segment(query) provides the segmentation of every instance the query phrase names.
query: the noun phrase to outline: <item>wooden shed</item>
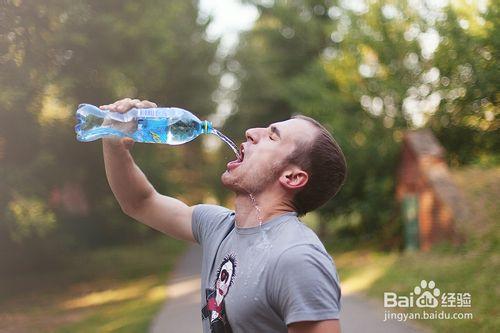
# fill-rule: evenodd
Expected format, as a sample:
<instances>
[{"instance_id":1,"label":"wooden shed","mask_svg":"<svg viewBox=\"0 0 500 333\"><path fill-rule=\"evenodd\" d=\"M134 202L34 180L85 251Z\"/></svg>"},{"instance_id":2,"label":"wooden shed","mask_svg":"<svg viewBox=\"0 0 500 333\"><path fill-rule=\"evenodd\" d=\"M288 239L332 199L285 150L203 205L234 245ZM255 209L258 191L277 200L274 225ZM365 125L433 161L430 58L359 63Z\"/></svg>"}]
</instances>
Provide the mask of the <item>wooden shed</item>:
<instances>
[{"instance_id":1,"label":"wooden shed","mask_svg":"<svg viewBox=\"0 0 500 333\"><path fill-rule=\"evenodd\" d=\"M457 224L465 218L467 213L466 204L459 190L452 180L448 167L444 159L445 151L431 131L427 129L408 131L404 134L400 164L397 173L396 197L401 204L401 210L405 228L405 243L407 249L420 249L425 251L430 250L433 245L445 241L455 244L462 243L463 237L457 230Z\"/></svg>"}]
</instances>

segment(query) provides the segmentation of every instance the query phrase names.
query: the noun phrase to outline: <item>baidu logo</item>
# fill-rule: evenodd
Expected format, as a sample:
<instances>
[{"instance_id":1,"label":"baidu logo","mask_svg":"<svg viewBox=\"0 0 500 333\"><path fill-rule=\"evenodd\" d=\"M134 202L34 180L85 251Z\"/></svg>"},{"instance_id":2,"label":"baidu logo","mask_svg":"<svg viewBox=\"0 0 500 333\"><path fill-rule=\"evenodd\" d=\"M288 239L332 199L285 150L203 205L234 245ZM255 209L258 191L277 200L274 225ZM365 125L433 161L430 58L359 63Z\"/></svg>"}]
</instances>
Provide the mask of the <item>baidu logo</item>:
<instances>
[{"instance_id":1,"label":"baidu logo","mask_svg":"<svg viewBox=\"0 0 500 333\"><path fill-rule=\"evenodd\" d=\"M384 317L384 321L391 320L404 321L418 319L430 320L431 319L473 319L473 313L460 311L456 312L445 311L445 308L471 308L471 293L444 292L437 287L434 281L421 280L419 284L413 288L409 295L403 295L392 292L384 292L384 308L393 308L395 309L385 310ZM413 308L413 311L406 310L402 311L396 308ZM439 306L442 309L435 309Z\"/></svg>"},{"instance_id":2,"label":"baidu logo","mask_svg":"<svg viewBox=\"0 0 500 333\"><path fill-rule=\"evenodd\" d=\"M436 308L439 304L439 297L441 293L439 289L436 286L435 282L431 280L432 281L421 280L420 285L415 286L415 287L409 296L405 296L399 295L393 292L384 292L384 307L412 307L416 306L420 308Z\"/></svg>"},{"instance_id":3,"label":"baidu logo","mask_svg":"<svg viewBox=\"0 0 500 333\"><path fill-rule=\"evenodd\" d=\"M428 307L433 308L437 307L439 303L438 298L440 294L440 290L435 287L435 282L431 280L427 284L427 280L422 280L419 286L414 287L414 294L419 297L416 300L416 307Z\"/></svg>"},{"instance_id":4,"label":"baidu logo","mask_svg":"<svg viewBox=\"0 0 500 333\"><path fill-rule=\"evenodd\" d=\"M443 293L440 289L436 287L436 283L432 281L421 280L419 285L415 286L412 293L411 291L409 295L399 295L394 292L384 292L384 307L398 307L405 308L409 307L428 308L435 308L439 306L444 307L471 307L471 297L470 293Z\"/></svg>"}]
</instances>

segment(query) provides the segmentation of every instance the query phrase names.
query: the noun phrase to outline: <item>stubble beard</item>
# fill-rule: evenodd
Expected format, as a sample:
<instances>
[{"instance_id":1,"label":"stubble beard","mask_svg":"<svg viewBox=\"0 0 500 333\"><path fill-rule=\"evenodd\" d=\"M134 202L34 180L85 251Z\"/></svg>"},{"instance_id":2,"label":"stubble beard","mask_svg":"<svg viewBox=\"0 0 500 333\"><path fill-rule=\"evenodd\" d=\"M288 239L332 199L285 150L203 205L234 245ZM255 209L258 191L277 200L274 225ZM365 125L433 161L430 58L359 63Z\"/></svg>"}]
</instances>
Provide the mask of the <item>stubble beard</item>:
<instances>
[{"instance_id":1,"label":"stubble beard","mask_svg":"<svg viewBox=\"0 0 500 333\"><path fill-rule=\"evenodd\" d=\"M233 169L233 173L226 171L221 175L221 181L225 187L231 190L237 194L257 194L262 192L277 180L284 168L286 163L282 161L273 163L267 170L256 170L251 168L251 171L242 171L239 175L235 175Z\"/></svg>"}]
</instances>

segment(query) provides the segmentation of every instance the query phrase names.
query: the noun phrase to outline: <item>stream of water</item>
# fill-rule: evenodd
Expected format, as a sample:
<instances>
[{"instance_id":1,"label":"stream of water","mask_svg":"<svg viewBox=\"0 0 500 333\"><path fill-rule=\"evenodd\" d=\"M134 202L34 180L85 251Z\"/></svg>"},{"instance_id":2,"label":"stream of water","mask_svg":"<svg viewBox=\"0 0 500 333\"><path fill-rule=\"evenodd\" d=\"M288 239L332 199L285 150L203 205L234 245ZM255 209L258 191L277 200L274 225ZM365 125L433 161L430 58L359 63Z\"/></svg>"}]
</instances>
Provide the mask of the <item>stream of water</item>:
<instances>
[{"instance_id":1,"label":"stream of water","mask_svg":"<svg viewBox=\"0 0 500 333\"><path fill-rule=\"evenodd\" d=\"M212 133L216 135L217 136L231 148L237 157L238 158L240 158L240 153L237 145L229 138L217 129L212 129Z\"/></svg>"},{"instance_id":2,"label":"stream of water","mask_svg":"<svg viewBox=\"0 0 500 333\"><path fill-rule=\"evenodd\" d=\"M265 232L262 227L263 221L261 208L259 206L255 197L253 193L249 193L249 196L253 205L256 210L257 214L257 219L258 219L261 236L261 241L258 247L268 247L269 241ZM240 158L240 153L238 148L236 144L229 138L217 129L212 129L212 133L216 135L231 148L237 157Z\"/></svg>"}]
</instances>

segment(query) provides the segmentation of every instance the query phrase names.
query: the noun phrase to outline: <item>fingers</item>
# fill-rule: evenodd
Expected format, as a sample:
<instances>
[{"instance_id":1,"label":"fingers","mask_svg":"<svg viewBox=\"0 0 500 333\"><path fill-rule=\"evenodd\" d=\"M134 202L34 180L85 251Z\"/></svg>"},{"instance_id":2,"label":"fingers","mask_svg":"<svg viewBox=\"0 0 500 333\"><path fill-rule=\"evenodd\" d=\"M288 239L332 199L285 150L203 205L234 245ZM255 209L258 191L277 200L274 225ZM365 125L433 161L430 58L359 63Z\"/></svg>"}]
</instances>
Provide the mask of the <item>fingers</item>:
<instances>
[{"instance_id":1,"label":"fingers","mask_svg":"<svg viewBox=\"0 0 500 333\"><path fill-rule=\"evenodd\" d=\"M156 108L158 104L145 100L134 99L128 98L123 99L115 102L111 104L103 105L102 104L99 108L104 110L108 110L114 112L124 113L128 111L133 108Z\"/></svg>"},{"instance_id":2,"label":"fingers","mask_svg":"<svg viewBox=\"0 0 500 333\"><path fill-rule=\"evenodd\" d=\"M133 147L134 143L134 140L130 138L123 138L121 141L124 147L129 150Z\"/></svg>"},{"instance_id":3,"label":"fingers","mask_svg":"<svg viewBox=\"0 0 500 333\"><path fill-rule=\"evenodd\" d=\"M153 102L145 100L143 100L138 103L137 103L136 107L145 108L157 108L157 104Z\"/></svg>"},{"instance_id":4,"label":"fingers","mask_svg":"<svg viewBox=\"0 0 500 333\"><path fill-rule=\"evenodd\" d=\"M126 107L132 99L128 98L124 98L124 99L119 100L111 104L105 105L100 106L101 109L105 109L109 110L113 112L120 112L120 110L124 109L125 105Z\"/></svg>"}]
</instances>

